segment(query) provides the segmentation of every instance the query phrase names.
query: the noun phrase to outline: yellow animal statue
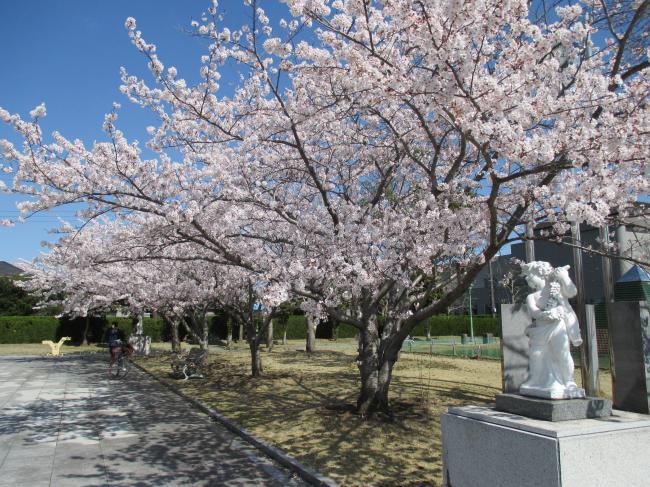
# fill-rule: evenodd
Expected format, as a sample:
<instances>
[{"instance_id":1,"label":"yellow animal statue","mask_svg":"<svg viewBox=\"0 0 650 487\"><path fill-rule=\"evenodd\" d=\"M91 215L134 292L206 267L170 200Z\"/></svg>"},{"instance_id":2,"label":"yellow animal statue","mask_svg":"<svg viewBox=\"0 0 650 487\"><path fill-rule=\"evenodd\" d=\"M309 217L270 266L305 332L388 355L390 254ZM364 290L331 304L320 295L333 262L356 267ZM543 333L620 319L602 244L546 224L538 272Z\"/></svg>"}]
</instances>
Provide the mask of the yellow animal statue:
<instances>
[{"instance_id":1,"label":"yellow animal statue","mask_svg":"<svg viewBox=\"0 0 650 487\"><path fill-rule=\"evenodd\" d=\"M56 343L50 340L43 340L41 344L48 345L50 348L51 352L46 355L52 356L56 357L61 356L60 349L64 342L72 339L69 337L63 337Z\"/></svg>"}]
</instances>

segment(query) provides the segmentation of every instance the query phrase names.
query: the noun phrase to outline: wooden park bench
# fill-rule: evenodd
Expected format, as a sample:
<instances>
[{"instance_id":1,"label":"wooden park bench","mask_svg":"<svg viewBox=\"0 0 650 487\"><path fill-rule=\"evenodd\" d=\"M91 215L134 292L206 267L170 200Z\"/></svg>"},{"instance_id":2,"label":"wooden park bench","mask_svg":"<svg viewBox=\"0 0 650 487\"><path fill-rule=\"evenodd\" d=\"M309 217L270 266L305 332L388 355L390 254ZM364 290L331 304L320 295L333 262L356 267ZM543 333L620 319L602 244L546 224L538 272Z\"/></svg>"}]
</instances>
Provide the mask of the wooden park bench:
<instances>
[{"instance_id":1,"label":"wooden park bench","mask_svg":"<svg viewBox=\"0 0 650 487\"><path fill-rule=\"evenodd\" d=\"M190 378L203 378L203 366L209 351L198 348L193 348L186 354L180 355L173 360L171 364L173 374L178 378L183 377L184 381Z\"/></svg>"},{"instance_id":2,"label":"wooden park bench","mask_svg":"<svg viewBox=\"0 0 650 487\"><path fill-rule=\"evenodd\" d=\"M58 342L54 342L50 340L42 340L42 344L50 347L50 352L46 355L57 357L61 356L60 350L65 341L71 340L71 337L62 337Z\"/></svg>"}]
</instances>

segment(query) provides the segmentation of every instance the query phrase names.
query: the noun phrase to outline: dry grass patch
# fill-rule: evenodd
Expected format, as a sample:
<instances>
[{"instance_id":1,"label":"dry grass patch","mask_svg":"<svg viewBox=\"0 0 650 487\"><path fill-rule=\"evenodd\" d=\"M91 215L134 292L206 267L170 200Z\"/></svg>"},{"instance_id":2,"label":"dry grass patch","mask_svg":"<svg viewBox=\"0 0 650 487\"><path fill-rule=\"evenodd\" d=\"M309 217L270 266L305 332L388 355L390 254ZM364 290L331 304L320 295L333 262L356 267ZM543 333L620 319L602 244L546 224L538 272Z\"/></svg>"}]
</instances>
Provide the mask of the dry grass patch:
<instances>
[{"instance_id":1,"label":"dry grass patch","mask_svg":"<svg viewBox=\"0 0 650 487\"><path fill-rule=\"evenodd\" d=\"M442 469L439 417L451 405L491 402L501 388L499 362L473 360L404 353L396 365L391 394L395 415L394 421L378 418L362 421L353 411L359 385L353 342L333 344L337 350L324 350L330 342L324 341L319 344L321 350L311 356L297 350L304 343L296 342L263 354L264 376L258 379L250 378L248 350L219 351L210 355L207 379L174 382L185 392L198 398L258 436L272 443L346 486L398 486L441 485ZM145 367L164 378L170 378L169 357L153 357L139 360Z\"/></svg>"},{"instance_id":2,"label":"dry grass patch","mask_svg":"<svg viewBox=\"0 0 650 487\"><path fill-rule=\"evenodd\" d=\"M318 343L319 351L310 357L302 350L304 341L292 341L286 346L277 346L270 352L263 352L264 376L257 379L250 378L249 350L241 346L229 351L220 349L210 354L205 380L174 381L184 392L198 398L258 436L276 445L302 462L315 468L345 486L436 486L442 484L442 459L440 417L451 405L490 403L501 390L501 374L499 361L434 356L403 352L395 367L391 398L395 413L394 421L378 418L363 421L353 412L360 383L355 358L356 341L348 340L333 342L323 340ZM171 380L170 356L138 358L141 364L159 376ZM611 397L611 382L609 374L601 371L601 381L605 394Z\"/></svg>"}]
</instances>

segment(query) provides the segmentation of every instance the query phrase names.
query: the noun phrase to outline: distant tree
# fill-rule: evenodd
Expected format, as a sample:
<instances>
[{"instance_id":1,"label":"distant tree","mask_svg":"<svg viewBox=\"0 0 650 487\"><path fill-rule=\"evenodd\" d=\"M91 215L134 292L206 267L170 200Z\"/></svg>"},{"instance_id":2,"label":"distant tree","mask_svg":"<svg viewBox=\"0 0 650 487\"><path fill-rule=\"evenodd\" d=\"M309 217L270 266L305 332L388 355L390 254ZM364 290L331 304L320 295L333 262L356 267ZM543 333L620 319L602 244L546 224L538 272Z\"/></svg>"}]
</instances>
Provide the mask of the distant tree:
<instances>
[{"instance_id":1,"label":"distant tree","mask_svg":"<svg viewBox=\"0 0 650 487\"><path fill-rule=\"evenodd\" d=\"M55 314L60 310L56 307L36 307L40 299L15 285L15 281L21 278L14 276L0 276L0 315L9 316L15 316L41 314Z\"/></svg>"}]
</instances>

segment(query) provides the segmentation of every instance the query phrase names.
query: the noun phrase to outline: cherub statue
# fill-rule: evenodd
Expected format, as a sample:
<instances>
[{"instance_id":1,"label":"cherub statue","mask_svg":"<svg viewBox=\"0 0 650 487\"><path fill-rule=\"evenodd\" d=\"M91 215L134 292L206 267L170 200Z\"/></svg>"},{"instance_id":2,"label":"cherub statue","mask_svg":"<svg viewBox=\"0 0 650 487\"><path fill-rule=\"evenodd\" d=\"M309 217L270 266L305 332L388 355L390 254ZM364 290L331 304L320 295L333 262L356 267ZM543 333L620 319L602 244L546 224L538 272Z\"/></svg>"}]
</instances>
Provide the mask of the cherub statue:
<instances>
[{"instance_id":1,"label":"cherub statue","mask_svg":"<svg viewBox=\"0 0 650 487\"><path fill-rule=\"evenodd\" d=\"M519 393L525 395L553 399L585 398L584 389L578 388L574 379L574 364L570 351L570 343L579 347L582 343L577 317L567 299L576 296L577 291L568 274L569 266L554 268L547 262L537 261L522 265L522 272L528 284L535 291L527 296L526 303L528 312L533 322L527 327L526 334L530 340L528 379L520 386Z\"/></svg>"}]
</instances>

